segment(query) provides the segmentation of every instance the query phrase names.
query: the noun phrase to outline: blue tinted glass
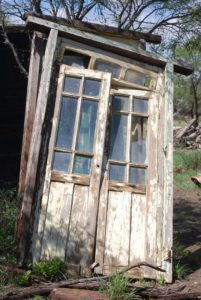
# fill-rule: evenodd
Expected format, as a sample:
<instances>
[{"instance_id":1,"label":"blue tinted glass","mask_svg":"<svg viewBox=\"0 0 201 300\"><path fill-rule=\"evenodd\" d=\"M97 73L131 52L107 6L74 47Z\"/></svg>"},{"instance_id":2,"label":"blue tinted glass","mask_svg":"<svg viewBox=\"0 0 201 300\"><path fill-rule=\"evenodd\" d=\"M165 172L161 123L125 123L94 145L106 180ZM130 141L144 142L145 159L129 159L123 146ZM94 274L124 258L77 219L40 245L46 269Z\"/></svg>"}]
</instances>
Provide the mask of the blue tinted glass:
<instances>
[{"instance_id":1,"label":"blue tinted glass","mask_svg":"<svg viewBox=\"0 0 201 300\"><path fill-rule=\"evenodd\" d=\"M128 111L129 105L128 106L129 102L129 97L117 95L118 96L114 96L112 100L112 109L115 110L121 110Z\"/></svg>"},{"instance_id":2,"label":"blue tinted glass","mask_svg":"<svg viewBox=\"0 0 201 300\"><path fill-rule=\"evenodd\" d=\"M94 136L96 124L97 110L98 106L98 102L96 102L88 100L83 100L81 108L81 115L79 127L77 143L76 148L77 150L91 153L93 152Z\"/></svg>"},{"instance_id":3,"label":"blue tinted glass","mask_svg":"<svg viewBox=\"0 0 201 300\"><path fill-rule=\"evenodd\" d=\"M146 164L147 156L147 118L143 117L132 116L131 133L131 146L130 161L134 163L141 164Z\"/></svg>"},{"instance_id":4,"label":"blue tinted glass","mask_svg":"<svg viewBox=\"0 0 201 300\"><path fill-rule=\"evenodd\" d=\"M136 184L145 185L146 183L146 169L139 168L135 167L131 167L130 170L130 178L129 182L132 184Z\"/></svg>"},{"instance_id":5,"label":"blue tinted glass","mask_svg":"<svg viewBox=\"0 0 201 300\"><path fill-rule=\"evenodd\" d=\"M124 115L114 114L112 118L112 127L111 134L110 153L110 157L115 160L117 160L124 161L126 156L126 151L127 131L127 119L128 119L127 115Z\"/></svg>"},{"instance_id":6,"label":"blue tinted glass","mask_svg":"<svg viewBox=\"0 0 201 300\"><path fill-rule=\"evenodd\" d=\"M81 78L75 77L66 76L64 82L64 92L72 93L77 94L79 93L80 87Z\"/></svg>"},{"instance_id":7,"label":"blue tinted glass","mask_svg":"<svg viewBox=\"0 0 201 300\"><path fill-rule=\"evenodd\" d=\"M73 172L76 173L87 175L91 174L90 173L91 165L91 158L87 157L81 156L76 155L75 158Z\"/></svg>"},{"instance_id":8,"label":"blue tinted glass","mask_svg":"<svg viewBox=\"0 0 201 300\"><path fill-rule=\"evenodd\" d=\"M135 112L139 113L143 113L147 114L148 112L148 101L146 100L134 98L133 101L133 107L132 111Z\"/></svg>"},{"instance_id":9,"label":"blue tinted glass","mask_svg":"<svg viewBox=\"0 0 201 300\"><path fill-rule=\"evenodd\" d=\"M56 146L56 147L67 148L71 149L72 145L75 121L77 104L77 99L73 98L65 97L62 98L61 106L59 122L57 135Z\"/></svg>"},{"instance_id":10,"label":"blue tinted glass","mask_svg":"<svg viewBox=\"0 0 201 300\"><path fill-rule=\"evenodd\" d=\"M125 166L113 164L110 164L110 166L109 179L112 180L122 182L124 182L125 174Z\"/></svg>"},{"instance_id":11,"label":"blue tinted glass","mask_svg":"<svg viewBox=\"0 0 201 300\"><path fill-rule=\"evenodd\" d=\"M71 156L71 154L69 153L55 152L54 155L53 165L53 169L58 171L69 172L69 168Z\"/></svg>"},{"instance_id":12,"label":"blue tinted glass","mask_svg":"<svg viewBox=\"0 0 201 300\"><path fill-rule=\"evenodd\" d=\"M100 85L101 81L99 80L89 79L85 79L84 86L84 90L83 94L87 96L91 96L98 97L99 95L100 89Z\"/></svg>"}]
</instances>

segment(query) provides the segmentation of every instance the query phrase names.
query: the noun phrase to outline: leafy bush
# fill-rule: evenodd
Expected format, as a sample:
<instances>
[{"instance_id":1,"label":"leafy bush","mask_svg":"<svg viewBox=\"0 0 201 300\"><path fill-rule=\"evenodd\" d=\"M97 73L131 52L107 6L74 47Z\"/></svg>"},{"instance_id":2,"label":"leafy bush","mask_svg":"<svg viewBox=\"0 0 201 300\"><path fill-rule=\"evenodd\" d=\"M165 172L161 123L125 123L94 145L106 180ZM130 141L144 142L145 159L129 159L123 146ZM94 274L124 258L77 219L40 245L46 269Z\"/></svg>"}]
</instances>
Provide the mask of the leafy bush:
<instances>
[{"instance_id":1,"label":"leafy bush","mask_svg":"<svg viewBox=\"0 0 201 300\"><path fill-rule=\"evenodd\" d=\"M23 286L29 286L31 283L31 270L28 270L28 271L21 275L19 275L15 278L17 279L15 280L18 285Z\"/></svg>"},{"instance_id":2,"label":"leafy bush","mask_svg":"<svg viewBox=\"0 0 201 300\"><path fill-rule=\"evenodd\" d=\"M58 258L52 258L54 259L41 261L34 264L33 265L32 269L33 273L39 276L43 276L46 279L52 281L58 281L63 279L66 278L66 269L67 267L65 263L63 262Z\"/></svg>"}]
</instances>

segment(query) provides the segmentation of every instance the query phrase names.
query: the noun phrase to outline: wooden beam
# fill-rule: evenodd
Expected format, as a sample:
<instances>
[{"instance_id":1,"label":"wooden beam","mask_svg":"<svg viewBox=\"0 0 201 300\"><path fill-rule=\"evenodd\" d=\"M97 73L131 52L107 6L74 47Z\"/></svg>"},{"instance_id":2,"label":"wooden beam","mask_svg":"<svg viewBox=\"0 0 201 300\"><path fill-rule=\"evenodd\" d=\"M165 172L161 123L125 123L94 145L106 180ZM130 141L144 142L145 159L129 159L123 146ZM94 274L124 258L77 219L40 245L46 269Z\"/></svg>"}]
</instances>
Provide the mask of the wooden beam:
<instances>
[{"instance_id":1,"label":"wooden beam","mask_svg":"<svg viewBox=\"0 0 201 300\"><path fill-rule=\"evenodd\" d=\"M165 99L164 104L164 150L163 148L164 154L164 199L163 222L163 258L163 268L166 270L165 277L166 282L171 283L172 281L172 254L173 232L173 63L168 63L165 70L165 86L164 95Z\"/></svg>"},{"instance_id":2,"label":"wooden beam","mask_svg":"<svg viewBox=\"0 0 201 300\"><path fill-rule=\"evenodd\" d=\"M21 197L24 191L26 174L28 158L32 131L35 114L38 91L38 88L40 76L40 69L42 61L43 49L42 34L39 32L34 32L32 40L31 52L29 69L29 73L27 91L26 104L24 124L23 140L22 145L21 155L20 172L19 179L18 193Z\"/></svg>"},{"instance_id":3,"label":"wooden beam","mask_svg":"<svg viewBox=\"0 0 201 300\"><path fill-rule=\"evenodd\" d=\"M44 15L40 15L36 13L25 13L25 19L29 16L34 16L53 22L66 26L70 26L73 27L86 31L96 33L107 35L113 35L128 39L138 40L142 39L146 41L151 43L160 44L161 42L161 36L159 35L142 32L138 31L130 30L120 29L116 27L105 25L95 23L91 23L78 20L69 20L52 16Z\"/></svg>"},{"instance_id":4,"label":"wooden beam","mask_svg":"<svg viewBox=\"0 0 201 300\"><path fill-rule=\"evenodd\" d=\"M24 262L28 254L28 250L30 238L30 231L31 215L34 192L37 171L39 155L40 147L42 139L42 129L45 116L47 102L48 98L52 69L56 47L57 43L58 31L54 29L51 29L47 42L43 66L38 95L37 104L32 134L29 154L25 184L25 188L23 200L18 225L17 237L19 242L18 245L19 262L22 263Z\"/></svg>"},{"instance_id":5,"label":"wooden beam","mask_svg":"<svg viewBox=\"0 0 201 300\"><path fill-rule=\"evenodd\" d=\"M84 31L78 29L73 27L69 27L43 19L32 16L27 17L26 26L27 29L36 30L47 33L50 29L54 29L58 30L60 36L73 39L81 42L100 47L103 49L111 51L116 53L122 55L135 59L145 62L152 65L152 64L161 67L165 67L167 60L161 56L157 54L151 53L142 49L138 49L137 47L131 46L124 43L115 41L109 38L104 37L96 34Z\"/></svg>"}]
</instances>

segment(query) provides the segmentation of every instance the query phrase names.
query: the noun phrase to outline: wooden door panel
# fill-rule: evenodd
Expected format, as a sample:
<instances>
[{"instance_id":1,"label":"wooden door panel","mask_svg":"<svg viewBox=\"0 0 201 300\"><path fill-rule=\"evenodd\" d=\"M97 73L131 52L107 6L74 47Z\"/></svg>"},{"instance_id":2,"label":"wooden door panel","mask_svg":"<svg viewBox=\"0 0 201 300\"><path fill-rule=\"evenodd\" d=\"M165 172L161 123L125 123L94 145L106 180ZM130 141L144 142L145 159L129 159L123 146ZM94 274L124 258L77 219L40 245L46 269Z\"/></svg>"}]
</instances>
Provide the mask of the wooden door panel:
<instances>
[{"instance_id":1,"label":"wooden door panel","mask_svg":"<svg viewBox=\"0 0 201 300\"><path fill-rule=\"evenodd\" d=\"M131 193L127 192L114 192L110 191L109 194L107 216L106 234L104 260L104 265L111 266L128 266L129 260L129 253L130 231L130 223L131 201Z\"/></svg>"},{"instance_id":2,"label":"wooden door panel","mask_svg":"<svg viewBox=\"0 0 201 300\"><path fill-rule=\"evenodd\" d=\"M36 256L36 251L40 258L51 258L56 256L72 264L81 265L83 270L89 268L93 261L97 214L99 198L99 192L105 136L108 108L111 74L97 71L75 69L68 66L62 65L58 82L57 96L53 120L46 171L45 182L38 224L35 225L35 230L34 243L38 246L33 247L33 256ZM59 134L61 138L67 134L71 124L68 105L64 107L67 120L69 121L64 123L65 119L61 112L63 101L73 101L77 98L75 123L72 124L71 137L72 142L69 146L65 146L67 142L57 144L57 135ZM95 103L98 108L97 115L93 127L87 127L91 122L87 113L82 106L86 108L89 103ZM74 160L77 157L91 160L91 169L85 173L83 165L86 163ZM95 133L94 138L94 142L91 142L91 136L87 140L83 140L85 135L92 131ZM65 84L71 81L75 83L81 82L79 87ZM57 164L54 164L55 153L59 153L60 157ZM90 143L90 150L80 149ZM61 157L70 157L70 163ZM78 147L78 140L82 145ZM79 132L83 133L80 139ZM74 164L78 164L77 170ZM87 110L91 112L91 107ZM63 121L60 122L62 115Z\"/></svg>"}]
</instances>

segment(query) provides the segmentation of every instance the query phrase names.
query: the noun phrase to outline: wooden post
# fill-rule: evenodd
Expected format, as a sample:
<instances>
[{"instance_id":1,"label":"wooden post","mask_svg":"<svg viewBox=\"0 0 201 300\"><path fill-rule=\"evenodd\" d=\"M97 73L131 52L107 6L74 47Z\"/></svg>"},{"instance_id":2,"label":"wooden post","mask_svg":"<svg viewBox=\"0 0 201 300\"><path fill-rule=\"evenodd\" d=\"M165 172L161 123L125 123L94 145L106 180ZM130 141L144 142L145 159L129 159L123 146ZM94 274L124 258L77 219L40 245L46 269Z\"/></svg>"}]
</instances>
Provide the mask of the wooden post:
<instances>
[{"instance_id":1,"label":"wooden post","mask_svg":"<svg viewBox=\"0 0 201 300\"><path fill-rule=\"evenodd\" d=\"M30 146L32 130L34 121L36 106L38 92L38 88L40 77L40 69L42 58L43 52L42 33L38 32L34 32L32 40L31 52L29 69L29 73L27 91L26 104L24 124L23 140L22 144L21 159L20 167L19 182L18 193L21 197L24 191L26 174L28 158Z\"/></svg>"},{"instance_id":2,"label":"wooden post","mask_svg":"<svg viewBox=\"0 0 201 300\"><path fill-rule=\"evenodd\" d=\"M165 78L164 111L164 156L165 154L164 161L164 210L163 214L164 218L163 223L163 241L164 263L163 268L166 270L165 277L166 282L172 282L172 254L173 232L173 63L167 63L165 71Z\"/></svg>"},{"instance_id":3,"label":"wooden post","mask_svg":"<svg viewBox=\"0 0 201 300\"><path fill-rule=\"evenodd\" d=\"M58 31L52 28L49 35L45 52L43 67L40 83L38 95L37 104L32 134L29 154L25 184L25 188L20 216L19 218L17 235L18 239L18 245L19 263L23 263L28 255L28 251L30 238L30 223L34 191L37 171L40 148L41 143L42 139L42 131L49 91L52 69L56 47L57 43Z\"/></svg>"}]
</instances>

